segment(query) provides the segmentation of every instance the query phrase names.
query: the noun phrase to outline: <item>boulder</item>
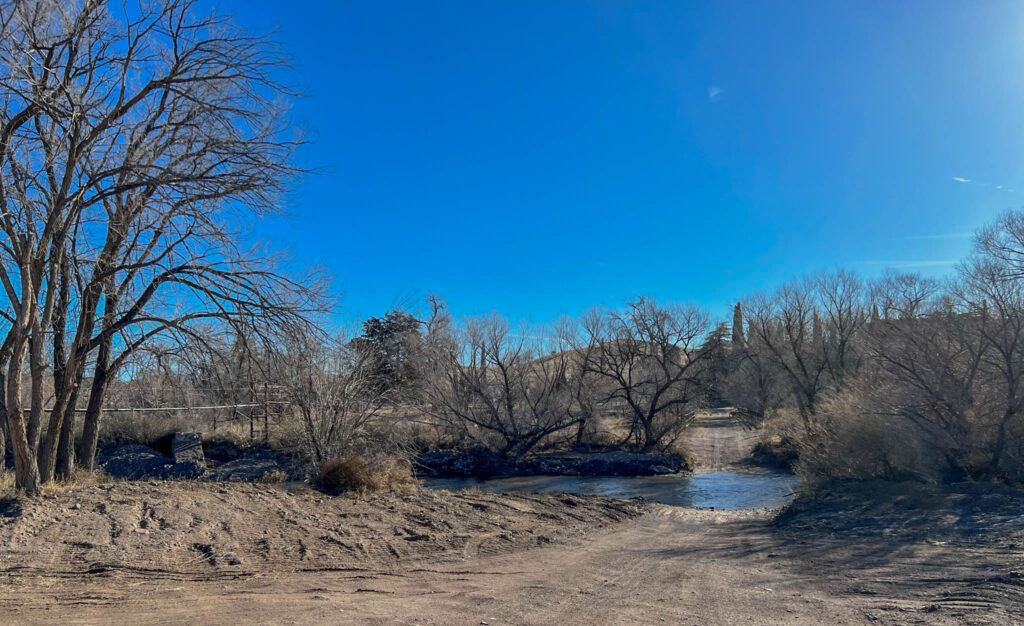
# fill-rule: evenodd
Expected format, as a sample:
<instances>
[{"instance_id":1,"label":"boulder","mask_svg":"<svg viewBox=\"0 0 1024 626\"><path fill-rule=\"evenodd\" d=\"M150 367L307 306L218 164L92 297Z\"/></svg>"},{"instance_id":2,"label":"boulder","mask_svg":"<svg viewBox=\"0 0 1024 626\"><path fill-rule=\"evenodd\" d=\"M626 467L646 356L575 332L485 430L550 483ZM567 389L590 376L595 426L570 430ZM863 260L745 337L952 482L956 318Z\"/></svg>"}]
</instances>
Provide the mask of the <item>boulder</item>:
<instances>
[{"instance_id":1,"label":"boulder","mask_svg":"<svg viewBox=\"0 0 1024 626\"><path fill-rule=\"evenodd\" d=\"M171 449L175 463L195 463L204 467L206 466L206 462L203 450L202 441L202 434L197 432L191 432L187 433L178 433L174 434L171 442Z\"/></svg>"},{"instance_id":2,"label":"boulder","mask_svg":"<svg viewBox=\"0 0 1024 626\"><path fill-rule=\"evenodd\" d=\"M289 480L299 480L303 478L303 469L300 463L293 457L283 452L272 450L258 450L260 451L246 453L233 460L224 463L218 466L210 472L210 479L219 481L250 482L264 479L268 474L275 473L283 474Z\"/></svg>"},{"instance_id":3,"label":"boulder","mask_svg":"<svg viewBox=\"0 0 1024 626\"><path fill-rule=\"evenodd\" d=\"M152 479L182 479L202 477L206 472L205 466L194 462L175 463L174 459L166 456L147 446L139 444L131 444L102 451L97 458L98 463L105 472L113 477L131 480Z\"/></svg>"}]
</instances>

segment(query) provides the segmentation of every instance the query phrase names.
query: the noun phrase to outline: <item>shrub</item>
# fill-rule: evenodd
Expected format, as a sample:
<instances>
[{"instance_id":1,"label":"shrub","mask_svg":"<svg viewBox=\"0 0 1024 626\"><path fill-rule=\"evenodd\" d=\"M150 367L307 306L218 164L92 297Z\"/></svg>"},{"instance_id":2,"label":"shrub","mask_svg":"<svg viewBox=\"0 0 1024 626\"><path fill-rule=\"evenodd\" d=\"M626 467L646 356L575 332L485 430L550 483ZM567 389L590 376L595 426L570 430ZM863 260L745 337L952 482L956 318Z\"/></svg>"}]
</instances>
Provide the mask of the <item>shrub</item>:
<instances>
[{"instance_id":1,"label":"shrub","mask_svg":"<svg viewBox=\"0 0 1024 626\"><path fill-rule=\"evenodd\" d=\"M332 459L325 462L321 469L318 482L321 487L330 492L350 491L355 492L386 492L400 490L411 486L414 482L410 464L405 461L392 458L387 458L377 463L371 464L363 456L351 456L341 459Z\"/></svg>"},{"instance_id":2,"label":"shrub","mask_svg":"<svg viewBox=\"0 0 1024 626\"><path fill-rule=\"evenodd\" d=\"M793 469L799 459L799 452L798 445L789 436L771 435L765 437L757 443L751 453L751 460L757 464L789 469Z\"/></svg>"},{"instance_id":3,"label":"shrub","mask_svg":"<svg viewBox=\"0 0 1024 626\"><path fill-rule=\"evenodd\" d=\"M798 473L813 482L841 479L867 480L878 479L897 481L911 480L925 482L941 481L948 478L951 469L945 457L924 432L908 420L892 415L881 416L867 411L855 393L847 393L823 404L819 413L822 422L818 432L813 436L805 436L798 441L799 460L795 467Z\"/></svg>"}]
</instances>

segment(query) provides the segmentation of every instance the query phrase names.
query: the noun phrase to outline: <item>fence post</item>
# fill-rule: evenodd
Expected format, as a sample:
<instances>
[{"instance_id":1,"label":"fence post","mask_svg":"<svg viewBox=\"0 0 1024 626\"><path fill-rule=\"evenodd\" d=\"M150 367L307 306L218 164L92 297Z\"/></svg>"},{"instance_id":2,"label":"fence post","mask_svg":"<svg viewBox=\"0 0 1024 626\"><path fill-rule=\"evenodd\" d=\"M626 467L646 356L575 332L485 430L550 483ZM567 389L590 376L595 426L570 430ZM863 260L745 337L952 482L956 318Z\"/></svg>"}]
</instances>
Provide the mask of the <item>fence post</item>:
<instances>
[{"instance_id":1,"label":"fence post","mask_svg":"<svg viewBox=\"0 0 1024 626\"><path fill-rule=\"evenodd\" d=\"M250 445L255 441L254 433L254 426L255 418L252 405L249 408L250 432L249 434L250 438ZM255 400L256 391L250 386L250 390L252 394L252 399ZM250 403L255 405L255 402Z\"/></svg>"},{"instance_id":2,"label":"fence post","mask_svg":"<svg viewBox=\"0 0 1024 626\"><path fill-rule=\"evenodd\" d=\"M264 444L269 444L269 397L268 382L263 382L264 394L264 413Z\"/></svg>"}]
</instances>

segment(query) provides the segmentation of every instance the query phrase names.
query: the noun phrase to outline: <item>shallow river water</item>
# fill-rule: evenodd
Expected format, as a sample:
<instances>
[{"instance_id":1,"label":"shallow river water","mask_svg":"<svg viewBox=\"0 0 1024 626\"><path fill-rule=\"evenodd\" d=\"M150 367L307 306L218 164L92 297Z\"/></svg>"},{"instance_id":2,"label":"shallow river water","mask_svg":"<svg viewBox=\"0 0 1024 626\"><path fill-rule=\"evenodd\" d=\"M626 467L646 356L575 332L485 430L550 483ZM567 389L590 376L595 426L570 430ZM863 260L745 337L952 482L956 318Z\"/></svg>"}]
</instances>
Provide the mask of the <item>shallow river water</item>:
<instances>
[{"instance_id":1,"label":"shallow river water","mask_svg":"<svg viewBox=\"0 0 1024 626\"><path fill-rule=\"evenodd\" d=\"M425 485L430 488L454 490L472 488L502 493L515 492L560 492L580 494L594 494L620 498L643 497L652 501L678 506L724 509L773 508L785 505L793 495L797 480L791 473L763 472L724 472L645 477L528 476L490 479L464 478L442 478L425 480Z\"/></svg>"}]
</instances>

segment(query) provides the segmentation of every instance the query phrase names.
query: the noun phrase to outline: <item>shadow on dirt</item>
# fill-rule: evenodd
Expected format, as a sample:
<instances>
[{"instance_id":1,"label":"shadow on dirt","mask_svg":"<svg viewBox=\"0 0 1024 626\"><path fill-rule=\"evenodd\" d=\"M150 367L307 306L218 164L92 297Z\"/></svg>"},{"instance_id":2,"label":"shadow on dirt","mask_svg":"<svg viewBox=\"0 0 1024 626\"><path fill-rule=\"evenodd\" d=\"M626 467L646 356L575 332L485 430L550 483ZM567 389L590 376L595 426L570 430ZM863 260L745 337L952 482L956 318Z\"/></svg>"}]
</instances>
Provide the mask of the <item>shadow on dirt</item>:
<instances>
[{"instance_id":1,"label":"shadow on dirt","mask_svg":"<svg viewBox=\"0 0 1024 626\"><path fill-rule=\"evenodd\" d=\"M844 595L861 596L875 611L872 618L899 623L910 621L945 621L990 624L1019 623L1024 617L1024 490L984 484L941 486L901 483L866 482L828 485L815 497L801 497L774 520L738 520L723 522L722 532L711 533L703 546L652 551L651 558L726 559L763 565L774 589L796 592L816 581L826 581ZM781 581L774 563L783 563L790 576Z\"/></svg>"},{"instance_id":2,"label":"shadow on dirt","mask_svg":"<svg viewBox=\"0 0 1024 626\"><path fill-rule=\"evenodd\" d=\"M0 517L9 518L14 518L22 515L22 509L17 497L7 496L9 497L0 498Z\"/></svg>"}]
</instances>

